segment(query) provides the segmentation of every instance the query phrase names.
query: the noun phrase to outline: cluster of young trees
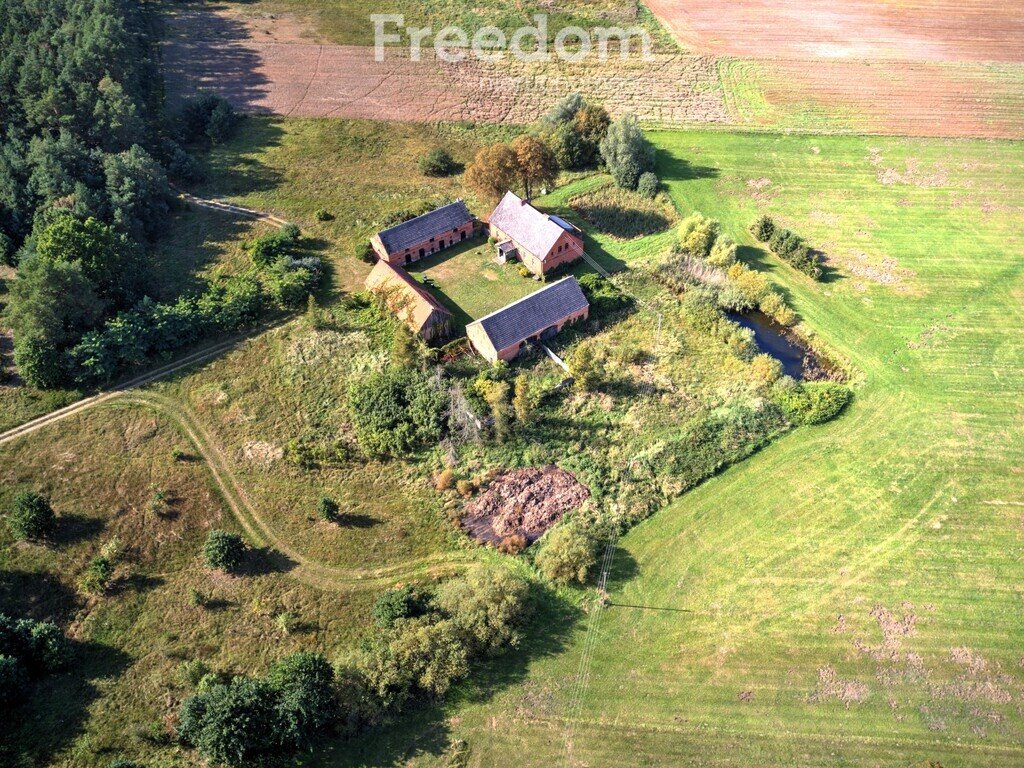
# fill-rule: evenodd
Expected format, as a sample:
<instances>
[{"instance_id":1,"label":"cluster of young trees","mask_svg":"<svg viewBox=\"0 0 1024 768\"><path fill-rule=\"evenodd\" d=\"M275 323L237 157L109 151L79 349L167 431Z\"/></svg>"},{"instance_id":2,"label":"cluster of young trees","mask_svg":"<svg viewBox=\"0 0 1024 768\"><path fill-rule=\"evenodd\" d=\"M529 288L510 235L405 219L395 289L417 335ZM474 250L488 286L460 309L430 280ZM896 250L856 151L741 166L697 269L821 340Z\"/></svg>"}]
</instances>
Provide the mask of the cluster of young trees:
<instances>
[{"instance_id":1,"label":"cluster of young trees","mask_svg":"<svg viewBox=\"0 0 1024 768\"><path fill-rule=\"evenodd\" d=\"M331 727L344 732L376 724L420 699L440 697L468 673L472 661L518 645L520 627L527 617L528 587L524 580L496 568L482 568L427 591L406 587L383 594L373 607L374 629L357 653L334 668L320 653L297 652L276 663L264 677L236 677L228 680L198 664L197 692L180 704L178 737L215 765L238 767L262 764L306 746L313 737Z\"/></svg>"},{"instance_id":2,"label":"cluster of young trees","mask_svg":"<svg viewBox=\"0 0 1024 768\"><path fill-rule=\"evenodd\" d=\"M787 229L778 227L769 216L761 216L751 226L750 230L757 240L767 245L774 253L799 271L816 280L821 280L823 273L820 256L799 235Z\"/></svg>"},{"instance_id":3,"label":"cluster of young trees","mask_svg":"<svg viewBox=\"0 0 1024 768\"><path fill-rule=\"evenodd\" d=\"M394 366L353 382L348 391L347 404L351 420L360 449L369 457L402 457L441 439L446 402L446 392L438 380L415 368L405 368Z\"/></svg>"},{"instance_id":4,"label":"cluster of young trees","mask_svg":"<svg viewBox=\"0 0 1024 768\"><path fill-rule=\"evenodd\" d=\"M17 619L6 614L0 613L0 709L23 701L28 696L31 681L60 670L68 663L71 653L70 642L54 623L35 621L27 618Z\"/></svg>"},{"instance_id":5,"label":"cluster of young trees","mask_svg":"<svg viewBox=\"0 0 1024 768\"><path fill-rule=\"evenodd\" d=\"M306 744L336 717L336 686L333 668L322 655L309 652L299 652L286 657L272 667L265 678L238 676L226 682L214 675L200 681L200 691L182 703L179 714L178 737L214 764L239 767L258 764L272 756L296 750Z\"/></svg>"}]
</instances>

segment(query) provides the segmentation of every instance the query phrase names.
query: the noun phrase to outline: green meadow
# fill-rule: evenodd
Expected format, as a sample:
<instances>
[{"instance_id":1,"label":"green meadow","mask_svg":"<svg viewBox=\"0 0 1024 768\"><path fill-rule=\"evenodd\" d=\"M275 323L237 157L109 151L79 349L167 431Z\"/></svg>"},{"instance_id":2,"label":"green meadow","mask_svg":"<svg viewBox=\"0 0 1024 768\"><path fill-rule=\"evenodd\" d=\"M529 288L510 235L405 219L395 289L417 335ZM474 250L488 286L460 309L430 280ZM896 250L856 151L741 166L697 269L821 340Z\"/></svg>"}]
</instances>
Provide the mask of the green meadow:
<instances>
[{"instance_id":1,"label":"green meadow","mask_svg":"<svg viewBox=\"0 0 1024 768\"><path fill-rule=\"evenodd\" d=\"M470 765L905 766L934 761L946 766L1012 766L1024 762L1021 582L1024 575L1024 346L1019 338L1024 296L1021 219L1024 198L1024 147L1008 143L672 132L655 134L661 175L682 215L696 209L722 220L724 229L746 246L741 252L784 289L802 318L802 329L846 358L857 372L855 402L840 419L821 427L799 429L683 497L623 538L614 556L607 609L574 625L563 649L531 664L526 680L504 687L499 668L446 710L448 738L469 743ZM757 248L745 229L761 212L796 230L827 253L831 269L826 283L814 283ZM422 745L430 722L393 738L415 744L403 755L417 764L445 764ZM379 765L383 747L367 744L354 764Z\"/></svg>"}]
</instances>

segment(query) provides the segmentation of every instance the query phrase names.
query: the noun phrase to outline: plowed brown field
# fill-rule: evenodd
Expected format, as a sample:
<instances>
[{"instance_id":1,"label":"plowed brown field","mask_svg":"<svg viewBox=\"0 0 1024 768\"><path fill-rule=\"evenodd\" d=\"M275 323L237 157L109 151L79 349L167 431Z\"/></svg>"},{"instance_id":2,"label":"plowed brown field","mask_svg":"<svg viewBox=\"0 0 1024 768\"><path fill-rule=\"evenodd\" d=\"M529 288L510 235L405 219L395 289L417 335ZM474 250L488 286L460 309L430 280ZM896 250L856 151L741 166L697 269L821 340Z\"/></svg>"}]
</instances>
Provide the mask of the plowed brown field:
<instances>
[{"instance_id":1,"label":"plowed brown field","mask_svg":"<svg viewBox=\"0 0 1024 768\"><path fill-rule=\"evenodd\" d=\"M1007 0L727 0L645 0L648 6L683 44L699 52L740 57L793 58L849 58L912 61L982 62L987 61L1024 62L1024 16L1020 3Z\"/></svg>"},{"instance_id":2,"label":"plowed brown field","mask_svg":"<svg viewBox=\"0 0 1024 768\"><path fill-rule=\"evenodd\" d=\"M1023 15L1010 13L1009 3L987 5L969 0L960 9L939 1L913 6L858 0L837 11L816 0L812 4L767 0L713 6L707 1L652 0L651 6L693 53L660 53L653 60L524 63L518 61L445 63L425 54L421 62L411 61L404 49L389 49L385 62L374 61L372 48L322 43L315 30L295 17L243 16L230 8L188 7L176 15L164 54L170 95L185 95L201 88L220 92L245 111L267 114L424 121L530 122L563 95L577 91L605 103L614 114L633 112L643 120L665 124L715 124L766 129L961 137L1024 138L1024 45L1019 44Z\"/></svg>"}]
</instances>

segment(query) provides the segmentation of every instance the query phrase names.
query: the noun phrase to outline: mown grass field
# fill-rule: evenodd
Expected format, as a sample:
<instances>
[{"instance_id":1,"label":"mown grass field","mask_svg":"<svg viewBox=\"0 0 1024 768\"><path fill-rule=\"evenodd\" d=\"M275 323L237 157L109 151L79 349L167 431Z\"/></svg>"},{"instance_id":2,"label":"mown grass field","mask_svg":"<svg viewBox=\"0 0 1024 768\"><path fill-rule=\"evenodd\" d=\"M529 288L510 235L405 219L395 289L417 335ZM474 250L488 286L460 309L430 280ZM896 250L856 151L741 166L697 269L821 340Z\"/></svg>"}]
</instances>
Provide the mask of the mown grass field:
<instances>
[{"instance_id":1,"label":"mown grass field","mask_svg":"<svg viewBox=\"0 0 1024 768\"><path fill-rule=\"evenodd\" d=\"M770 213L823 247L839 270L832 282L816 285L752 246L744 251L786 289L806 325L853 362L862 374L855 403L842 418L824 427L800 429L682 498L623 538L614 562L608 607L590 638L580 621L566 651L532 664L526 682L495 692L485 680L447 711L450 736L470 743L470 765L907 766L931 759L948 766L1010 766L1022 763L1024 675L1021 670L1024 434L1024 347L1018 339L1024 283L1019 223L1024 199L1021 146L1012 143L769 136L690 132L656 134L661 174L683 214L695 208L722 219L726 230L751 245L744 229L757 213ZM427 749L410 748L404 757L422 765L444 764ZM590 672L581 697L573 697L581 665ZM369 746L359 765L382 764Z\"/></svg>"}]
</instances>

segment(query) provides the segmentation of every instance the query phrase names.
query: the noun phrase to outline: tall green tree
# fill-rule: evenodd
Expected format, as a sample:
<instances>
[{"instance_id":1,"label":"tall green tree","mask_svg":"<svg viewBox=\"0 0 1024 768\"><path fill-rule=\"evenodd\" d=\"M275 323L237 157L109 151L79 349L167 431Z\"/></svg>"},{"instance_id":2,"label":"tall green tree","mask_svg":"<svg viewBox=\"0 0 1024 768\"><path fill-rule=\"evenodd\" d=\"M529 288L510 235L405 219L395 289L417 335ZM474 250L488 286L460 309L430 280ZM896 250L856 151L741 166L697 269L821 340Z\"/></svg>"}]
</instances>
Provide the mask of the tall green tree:
<instances>
[{"instance_id":1,"label":"tall green tree","mask_svg":"<svg viewBox=\"0 0 1024 768\"><path fill-rule=\"evenodd\" d=\"M600 142L600 151L603 159L617 186L624 189L635 190L642 173L654 170L654 149L642 131L635 116L627 115L611 124L604 139Z\"/></svg>"}]
</instances>

